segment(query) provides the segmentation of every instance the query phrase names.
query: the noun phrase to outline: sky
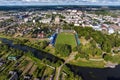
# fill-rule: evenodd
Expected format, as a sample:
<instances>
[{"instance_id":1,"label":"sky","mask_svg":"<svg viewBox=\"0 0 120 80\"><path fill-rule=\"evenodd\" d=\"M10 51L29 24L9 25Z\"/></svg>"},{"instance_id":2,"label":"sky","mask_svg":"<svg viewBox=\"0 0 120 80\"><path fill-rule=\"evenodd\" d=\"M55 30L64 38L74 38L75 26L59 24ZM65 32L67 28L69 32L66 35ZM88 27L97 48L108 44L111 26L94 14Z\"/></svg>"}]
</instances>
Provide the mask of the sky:
<instances>
[{"instance_id":1,"label":"sky","mask_svg":"<svg viewBox=\"0 0 120 80\"><path fill-rule=\"evenodd\" d=\"M0 6L4 6L7 5L5 6L14 5L120 5L120 0L0 0Z\"/></svg>"}]
</instances>

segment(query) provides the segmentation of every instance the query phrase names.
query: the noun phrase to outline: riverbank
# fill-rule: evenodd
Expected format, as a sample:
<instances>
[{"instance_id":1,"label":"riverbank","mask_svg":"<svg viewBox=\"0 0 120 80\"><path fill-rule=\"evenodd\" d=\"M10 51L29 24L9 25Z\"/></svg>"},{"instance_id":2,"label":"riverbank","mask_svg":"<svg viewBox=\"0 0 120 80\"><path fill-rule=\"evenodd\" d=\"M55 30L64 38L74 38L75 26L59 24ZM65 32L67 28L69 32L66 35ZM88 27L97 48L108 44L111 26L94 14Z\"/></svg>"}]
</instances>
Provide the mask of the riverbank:
<instances>
[{"instance_id":1,"label":"riverbank","mask_svg":"<svg viewBox=\"0 0 120 80\"><path fill-rule=\"evenodd\" d=\"M68 62L72 65L74 65L84 67L97 68L105 68L104 65L105 65L104 61L93 61L81 59L81 60Z\"/></svg>"},{"instance_id":2,"label":"riverbank","mask_svg":"<svg viewBox=\"0 0 120 80\"><path fill-rule=\"evenodd\" d=\"M116 78L114 77L120 77L119 73L120 74L119 70L120 68L120 66L119 65L114 68L94 68L90 67L92 68L88 67L82 67L71 64L67 63L69 64L64 65L68 67L70 71L71 71L76 75L82 76L83 80L106 80L110 79L111 80L115 80ZM44 53L42 50L42 52L35 49L34 48L26 47L23 45L13 45L15 44L11 45L13 43L9 43L9 40L6 40L7 45L10 45L8 46L16 49L19 49L23 51L24 50L25 51L30 50L33 54L37 54L35 55L34 56L39 59L45 58L51 61L54 60L55 62L56 58L54 56L47 53ZM5 44L5 39L3 39L4 41ZM57 60L60 60L58 57Z\"/></svg>"},{"instance_id":3,"label":"riverbank","mask_svg":"<svg viewBox=\"0 0 120 80\"><path fill-rule=\"evenodd\" d=\"M80 59L76 60L73 60L69 62L69 63L73 65L81 66L85 67L98 68L106 68L104 67L106 64L104 60L104 59L101 61L96 61L89 59L91 60L87 60L83 58ZM54 54L55 51L53 49L55 48L51 47L50 48L48 47L47 46L48 49L42 50L47 53L47 52L51 55L57 57L61 59L65 60L68 58L62 57L59 55ZM12 40L14 39L8 36L7 37L5 36L0 36L2 38L4 38ZM30 42L31 43L33 43L37 41L41 41L39 40L34 40L33 38L32 42L30 38L30 40L28 39ZM26 39L28 38L19 38L21 39L17 38L15 38L21 40ZM34 48L36 47L31 46L25 44L25 45L30 47ZM52 51L50 50L49 49L52 49ZM14 42L13 41L13 43L14 43ZM37 49L38 48L36 48L36 49ZM40 48L40 50L41 50L41 49ZM48 52L48 50L49 50L49 51ZM43 55L44 55L44 54L43 53ZM118 58L117 57L117 59L118 59ZM114 61L115 61L115 60L114 59Z\"/></svg>"},{"instance_id":4,"label":"riverbank","mask_svg":"<svg viewBox=\"0 0 120 80\"><path fill-rule=\"evenodd\" d=\"M69 62L69 63L73 65L85 67L98 68L105 68L106 63L105 62L104 60L100 61L96 61L89 59L91 60L82 59L82 58L78 60L73 60ZM50 54L54 55L52 56L60 57L60 58L64 60L68 58L66 58L62 57L58 55L58 56L57 55L50 52ZM0 36L1 37L6 38L12 40L14 39L10 37ZM45 51L46 53L50 51L42 50ZM19 40L25 39L27 38L22 38ZM35 40L31 42L31 43L35 42ZM18 37L17 39L19 39ZM27 44L27 46L28 46L28 45ZM52 48L53 48L53 47L52 46ZM53 50L53 52L54 52L54 51Z\"/></svg>"},{"instance_id":5,"label":"riverbank","mask_svg":"<svg viewBox=\"0 0 120 80\"><path fill-rule=\"evenodd\" d=\"M38 59L42 60L45 64L50 64L48 65L55 69L54 67L56 67L60 65L61 64L63 64L61 63L65 61L63 60L48 53L43 51L38 50L34 48L23 45L17 44L12 44L15 43L10 40L4 38L0 38L0 39L2 42L3 43L7 44L8 46L14 49L17 49L22 51L26 53L27 56L31 57L33 61L35 61L38 65L39 61ZM71 72L68 74L66 74L69 75L70 74L71 75L75 75ZM79 75L79 77L77 77L72 76L73 79L73 77L77 79L77 78L80 79L78 78L80 77L81 78L80 76Z\"/></svg>"}]
</instances>

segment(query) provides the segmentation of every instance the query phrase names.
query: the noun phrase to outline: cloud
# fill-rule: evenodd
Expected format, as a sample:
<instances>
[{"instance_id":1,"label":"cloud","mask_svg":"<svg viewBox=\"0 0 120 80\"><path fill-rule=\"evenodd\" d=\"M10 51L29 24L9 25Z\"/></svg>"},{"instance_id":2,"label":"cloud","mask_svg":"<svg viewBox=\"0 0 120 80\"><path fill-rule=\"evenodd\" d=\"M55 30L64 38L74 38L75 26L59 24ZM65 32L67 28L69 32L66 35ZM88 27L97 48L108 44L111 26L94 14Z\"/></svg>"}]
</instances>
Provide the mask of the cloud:
<instances>
[{"instance_id":1,"label":"cloud","mask_svg":"<svg viewBox=\"0 0 120 80\"><path fill-rule=\"evenodd\" d=\"M40 2L40 0L21 0L24 2Z\"/></svg>"},{"instance_id":2,"label":"cloud","mask_svg":"<svg viewBox=\"0 0 120 80\"><path fill-rule=\"evenodd\" d=\"M71 4L72 5L86 5L84 4L93 5L120 5L120 0L0 0L0 5L15 5L13 4L20 5L45 5L45 4L49 5L53 4L54 6L54 4L67 5Z\"/></svg>"}]
</instances>

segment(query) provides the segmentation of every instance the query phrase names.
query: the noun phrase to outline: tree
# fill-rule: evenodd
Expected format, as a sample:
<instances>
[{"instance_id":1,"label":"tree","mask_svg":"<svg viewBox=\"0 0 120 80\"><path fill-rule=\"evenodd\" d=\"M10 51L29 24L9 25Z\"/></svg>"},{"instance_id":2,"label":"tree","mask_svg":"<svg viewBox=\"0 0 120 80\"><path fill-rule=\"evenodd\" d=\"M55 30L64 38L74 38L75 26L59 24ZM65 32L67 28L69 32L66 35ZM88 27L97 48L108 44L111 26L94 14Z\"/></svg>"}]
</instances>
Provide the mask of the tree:
<instances>
[{"instance_id":1,"label":"tree","mask_svg":"<svg viewBox=\"0 0 120 80\"><path fill-rule=\"evenodd\" d=\"M72 51L72 49L70 45L66 44L56 44L55 47L55 52L56 54L60 54L60 55L65 57L69 55Z\"/></svg>"},{"instance_id":2,"label":"tree","mask_svg":"<svg viewBox=\"0 0 120 80\"><path fill-rule=\"evenodd\" d=\"M108 54L105 54L103 58L105 59L103 60L110 61L112 60L112 56Z\"/></svg>"},{"instance_id":3,"label":"tree","mask_svg":"<svg viewBox=\"0 0 120 80\"><path fill-rule=\"evenodd\" d=\"M109 53L110 52L111 52L112 45L111 44L109 40L107 40L103 42L101 48L102 50Z\"/></svg>"},{"instance_id":4,"label":"tree","mask_svg":"<svg viewBox=\"0 0 120 80\"><path fill-rule=\"evenodd\" d=\"M46 41L42 41L40 44L41 48L43 49L47 47L48 46L48 42Z\"/></svg>"},{"instance_id":5,"label":"tree","mask_svg":"<svg viewBox=\"0 0 120 80\"><path fill-rule=\"evenodd\" d=\"M115 38L115 47L119 47L120 45L120 38Z\"/></svg>"}]
</instances>

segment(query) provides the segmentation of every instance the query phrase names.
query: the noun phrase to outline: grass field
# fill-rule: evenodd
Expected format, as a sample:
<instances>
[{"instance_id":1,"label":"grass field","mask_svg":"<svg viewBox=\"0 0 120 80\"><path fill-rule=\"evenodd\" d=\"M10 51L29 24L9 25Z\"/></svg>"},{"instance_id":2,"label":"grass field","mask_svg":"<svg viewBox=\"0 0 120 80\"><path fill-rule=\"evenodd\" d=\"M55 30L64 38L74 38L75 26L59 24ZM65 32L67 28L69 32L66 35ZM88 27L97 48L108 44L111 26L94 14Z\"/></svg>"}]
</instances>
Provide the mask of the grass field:
<instances>
[{"instance_id":1,"label":"grass field","mask_svg":"<svg viewBox=\"0 0 120 80\"><path fill-rule=\"evenodd\" d=\"M67 44L72 46L72 48L76 47L77 45L75 37L76 36L72 33L59 33L57 37L55 45L56 44Z\"/></svg>"},{"instance_id":2,"label":"grass field","mask_svg":"<svg viewBox=\"0 0 120 80\"><path fill-rule=\"evenodd\" d=\"M80 59L82 60L72 61L68 63L79 66L88 67L100 68L104 68L105 63L103 62L105 61L96 61L84 60Z\"/></svg>"}]
</instances>

